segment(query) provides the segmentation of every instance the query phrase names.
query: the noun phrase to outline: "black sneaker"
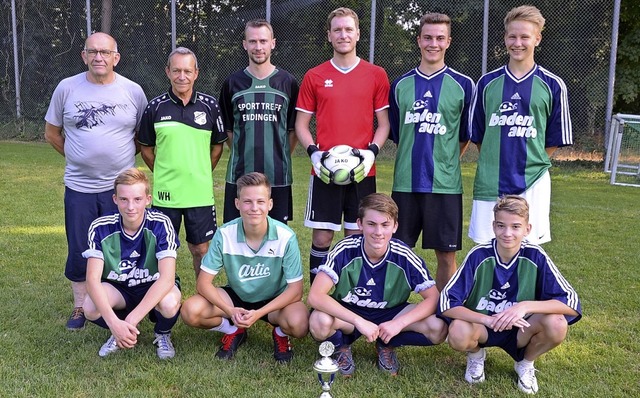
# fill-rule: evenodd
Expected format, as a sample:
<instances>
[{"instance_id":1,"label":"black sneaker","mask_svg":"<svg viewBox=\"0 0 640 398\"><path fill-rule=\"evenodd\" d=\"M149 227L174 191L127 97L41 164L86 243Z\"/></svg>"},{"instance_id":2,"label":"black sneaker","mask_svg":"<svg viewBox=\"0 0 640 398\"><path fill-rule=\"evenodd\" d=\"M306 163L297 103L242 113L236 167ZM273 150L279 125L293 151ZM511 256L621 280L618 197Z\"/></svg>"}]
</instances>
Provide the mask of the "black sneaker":
<instances>
[{"instance_id":1,"label":"black sneaker","mask_svg":"<svg viewBox=\"0 0 640 398\"><path fill-rule=\"evenodd\" d=\"M293 357L293 352L290 341L289 337L287 336L282 337L277 334L274 327L272 334L274 345L274 357L278 363L287 363L291 361Z\"/></svg>"},{"instance_id":2,"label":"black sneaker","mask_svg":"<svg viewBox=\"0 0 640 398\"><path fill-rule=\"evenodd\" d=\"M83 309L82 307L75 307L66 325L67 330L80 330L84 328L86 320Z\"/></svg>"},{"instance_id":3,"label":"black sneaker","mask_svg":"<svg viewBox=\"0 0 640 398\"><path fill-rule=\"evenodd\" d=\"M246 330L242 328L238 328L236 332L229 334L225 334L222 338L222 345L216 354L215 354L217 358L224 359L232 359L234 356L239 346L244 343L246 339L248 334Z\"/></svg>"}]
</instances>

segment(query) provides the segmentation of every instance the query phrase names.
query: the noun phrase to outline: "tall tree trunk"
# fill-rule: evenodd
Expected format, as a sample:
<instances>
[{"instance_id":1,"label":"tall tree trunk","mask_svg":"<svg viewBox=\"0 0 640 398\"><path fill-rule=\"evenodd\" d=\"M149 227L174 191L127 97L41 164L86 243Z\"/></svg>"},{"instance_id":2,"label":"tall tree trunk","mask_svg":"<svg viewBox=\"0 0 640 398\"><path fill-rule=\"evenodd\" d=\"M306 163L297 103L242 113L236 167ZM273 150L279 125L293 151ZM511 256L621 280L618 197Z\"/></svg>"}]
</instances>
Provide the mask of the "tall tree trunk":
<instances>
[{"instance_id":1,"label":"tall tree trunk","mask_svg":"<svg viewBox=\"0 0 640 398\"><path fill-rule=\"evenodd\" d=\"M111 29L112 7L112 0L102 0L101 23L101 31L108 34L111 34Z\"/></svg>"}]
</instances>

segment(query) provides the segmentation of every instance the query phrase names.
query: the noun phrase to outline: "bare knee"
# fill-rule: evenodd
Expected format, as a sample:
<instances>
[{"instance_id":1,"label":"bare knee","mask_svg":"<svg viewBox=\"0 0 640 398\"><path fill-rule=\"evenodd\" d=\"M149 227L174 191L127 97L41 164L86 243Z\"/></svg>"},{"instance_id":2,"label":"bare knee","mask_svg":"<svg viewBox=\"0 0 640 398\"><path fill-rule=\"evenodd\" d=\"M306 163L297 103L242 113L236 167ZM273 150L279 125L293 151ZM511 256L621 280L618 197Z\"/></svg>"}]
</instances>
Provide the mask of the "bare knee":
<instances>
[{"instance_id":1,"label":"bare knee","mask_svg":"<svg viewBox=\"0 0 640 398\"><path fill-rule=\"evenodd\" d=\"M448 332L448 328L446 323L442 319L438 318L434 315L430 315L426 320L428 328L428 334L427 336L431 342L435 345L440 344L444 342L447 336Z\"/></svg>"},{"instance_id":2,"label":"bare knee","mask_svg":"<svg viewBox=\"0 0 640 398\"><path fill-rule=\"evenodd\" d=\"M193 296L185 301L180 309L180 315L184 323L190 326L195 326L199 325L199 321L201 317L202 306L199 300L193 299L198 296Z\"/></svg>"},{"instance_id":3,"label":"bare knee","mask_svg":"<svg viewBox=\"0 0 640 398\"><path fill-rule=\"evenodd\" d=\"M93 321L98 319L101 315L100 313L91 299L88 295L87 295L83 304L83 309L85 317L89 320Z\"/></svg>"},{"instance_id":4,"label":"bare knee","mask_svg":"<svg viewBox=\"0 0 640 398\"><path fill-rule=\"evenodd\" d=\"M197 244L193 244L189 243L188 246L193 258L202 259L202 258L207 252L209 246L209 242L204 242L206 243Z\"/></svg>"},{"instance_id":5,"label":"bare knee","mask_svg":"<svg viewBox=\"0 0 640 398\"><path fill-rule=\"evenodd\" d=\"M323 248L328 247L331 245L334 235L334 231L330 230L320 229L314 229L312 235L312 241L313 245L319 248Z\"/></svg>"},{"instance_id":6,"label":"bare knee","mask_svg":"<svg viewBox=\"0 0 640 398\"><path fill-rule=\"evenodd\" d=\"M542 322L543 327L545 336L548 340L553 343L558 344L562 343L565 339L567 334L568 328L568 324L564 316L558 314L554 314L545 316Z\"/></svg>"},{"instance_id":7,"label":"bare knee","mask_svg":"<svg viewBox=\"0 0 640 398\"><path fill-rule=\"evenodd\" d=\"M290 336L296 338L303 338L308 334L309 330L309 316L308 311L303 303L302 305L300 305L305 309L298 309L288 314L286 319L280 326L285 333Z\"/></svg>"},{"instance_id":8,"label":"bare knee","mask_svg":"<svg viewBox=\"0 0 640 398\"><path fill-rule=\"evenodd\" d=\"M457 320L453 320L448 327L448 343L453 350L464 352L471 350L477 346L478 342L476 339L473 339L473 327L469 322Z\"/></svg>"},{"instance_id":9,"label":"bare knee","mask_svg":"<svg viewBox=\"0 0 640 398\"><path fill-rule=\"evenodd\" d=\"M172 290L160 301L156 307L156 309L161 313L163 317L168 318L175 316L180 309L181 295L180 291L174 286Z\"/></svg>"},{"instance_id":10,"label":"bare knee","mask_svg":"<svg viewBox=\"0 0 640 398\"><path fill-rule=\"evenodd\" d=\"M309 318L309 330L312 336L316 340L321 341L325 340L329 337L335 332L332 328L333 322L334 321L333 317L325 313L316 310L312 312Z\"/></svg>"}]
</instances>

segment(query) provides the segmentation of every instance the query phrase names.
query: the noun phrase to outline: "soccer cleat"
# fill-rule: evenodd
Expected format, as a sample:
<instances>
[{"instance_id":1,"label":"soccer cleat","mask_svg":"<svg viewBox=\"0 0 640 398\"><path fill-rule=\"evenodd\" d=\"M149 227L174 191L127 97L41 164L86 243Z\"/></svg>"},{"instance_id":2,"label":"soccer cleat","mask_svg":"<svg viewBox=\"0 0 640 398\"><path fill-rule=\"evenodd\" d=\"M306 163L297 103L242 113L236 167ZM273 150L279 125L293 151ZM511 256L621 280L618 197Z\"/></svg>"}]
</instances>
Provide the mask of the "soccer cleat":
<instances>
[{"instance_id":1,"label":"soccer cleat","mask_svg":"<svg viewBox=\"0 0 640 398\"><path fill-rule=\"evenodd\" d=\"M537 378L535 374L536 370L535 368L531 367L524 368L519 366L518 362L515 362L514 368L518 376L518 388L523 392L529 394L536 394L538 391L538 387Z\"/></svg>"},{"instance_id":2,"label":"soccer cleat","mask_svg":"<svg viewBox=\"0 0 640 398\"><path fill-rule=\"evenodd\" d=\"M293 357L293 351L291 345L290 340L288 336L281 337L276 333L276 329L274 327L272 334L274 345L274 357L278 363L287 363L291 361Z\"/></svg>"},{"instance_id":3,"label":"soccer cleat","mask_svg":"<svg viewBox=\"0 0 640 398\"><path fill-rule=\"evenodd\" d=\"M66 324L67 330L79 330L83 329L85 325L86 319L84 315L84 311L82 307L75 307L71 315Z\"/></svg>"},{"instance_id":4,"label":"soccer cleat","mask_svg":"<svg viewBox=\"0 0 640 398\"><path fill-rule=\"evenodd\" d=\"M156 351L159 359L169 359L175 357L175 350L170 338L172 333L161 334L155 333L155 338L153 342L154 345L157 345L157 349Z\"/></svg>"},{"instance_id":5,"label":"soccer cleat","mask_svg":"<svg viewBox=\"0 0 640 398\"><path fill-rule=\"evenodd\" d=\"M380 342L376 342L376 349L378 356L378 368L383 371L393 376L397 376L399 369L399 364L396 353L394 347L382 345Z\"/></svg>"},{"instance_id":6,"label":"soccer cleat","mask_svg":"<svg viewBox=\"0 0 640 398\"><path fill-rule=\"evenodd\" d=\"M337 348L334 354L334 358L338 364L340 373L346 377L350 377L354 373L355 369L355 364L353 359L350 345L343 344Z\"/></svg>"},{"instance_id":7,"label":"soccer cleat","mask_svg":"<svg viewBox=\"0 0 640 398\"><path fill-rule=\"evenodd\" d=\"M215 354L217 358L224 359L232 359L234 356L239 346L244 343L248 335L247 330L239 327L235 333L225 334L222 338L222 345L216 354Z\"/></svg>"},{"instance_id":8,"label":"soccer cleat","mask_svg":"<svg viewBox=\"0 0 640 398\"><path fill-rule=\"evenodd\" d=\"M99 351L99 356L104 358L105 357L119 350L119 347L117 346L115 337L112 334L107 341L103 344Z\"/></svg>"},{"instance_id":9,"label":"soccer cleat","mask_svg":"<svg viewBox=\"0 0 640 398\"><path fill-rule=\"evenodd\" d=\"M465 375L465 380L471 384L480 383L485 380L484 363L486 356L485 348L481 348L482 356L481 358L473 358L467 352L467 365Z\"/></svg>"}]
</instances>

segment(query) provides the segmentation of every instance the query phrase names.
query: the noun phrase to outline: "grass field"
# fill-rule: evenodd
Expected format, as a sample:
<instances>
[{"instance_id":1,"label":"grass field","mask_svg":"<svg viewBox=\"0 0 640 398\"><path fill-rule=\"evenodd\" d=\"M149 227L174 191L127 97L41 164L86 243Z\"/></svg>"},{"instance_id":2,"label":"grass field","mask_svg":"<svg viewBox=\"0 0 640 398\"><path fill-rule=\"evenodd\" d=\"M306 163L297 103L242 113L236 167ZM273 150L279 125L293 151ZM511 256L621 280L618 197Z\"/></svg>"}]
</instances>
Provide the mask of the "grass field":
<instances>
[{"instance_id":1,"label":"grass field","mask_svg":"<svg viewBox=\"0 0 640 398\"><path fill-rule=\"evenodd\" d=\"M173 340L178 354L173 360L162 362L154 354L152 323L142 322L139 347L102 359L96 354L109 332L90 324L81 332L67 332L64 326L73 302L69 285L63 274L66 251L63 218L63 158L45 143L0 142L0 389L0 397L66 396L75 397L311 397L321 394L312 366L317 357L317 345L310 337L293 341L296 355L291 365L274 365L270 329L262 322L250 330L250 338L230 363L213 358L221 335L187 327L180 322L174 327ZM585 318L570 328L568 341L536 362L541 397L627 397L640 395L640 231L640 188L610 186L601 165L588 162L564 162L552 169L552 241L544 247L581 296ZM353 346L357 368L355 376L347 381L338 377L331 391L335 397L520 397L510 357L498 349L489 349L485 384L470 386L463 379L466 358L445 345L427 348L405 347L399 350L401 374L394 378L381 375L375 366L375 348L360 340ZM302 224L309 170L307 156L295 157L295 218L291 225L298 232L305 269L311 234ZM178 271L183 282L183 296L194 294L195 282L186 245L179 250ZM393 166L390 160L379 161L379 191L390 193ZM474 163L465 163L463 169L465 188L465 220L468 220ZM215 173L217 197L221 199L226 156ZM430 252L419 251L434 274L434 255ZM458 255L459 263L473 244L465 237L463 250Z\"/></svg>"}]
</instances>

